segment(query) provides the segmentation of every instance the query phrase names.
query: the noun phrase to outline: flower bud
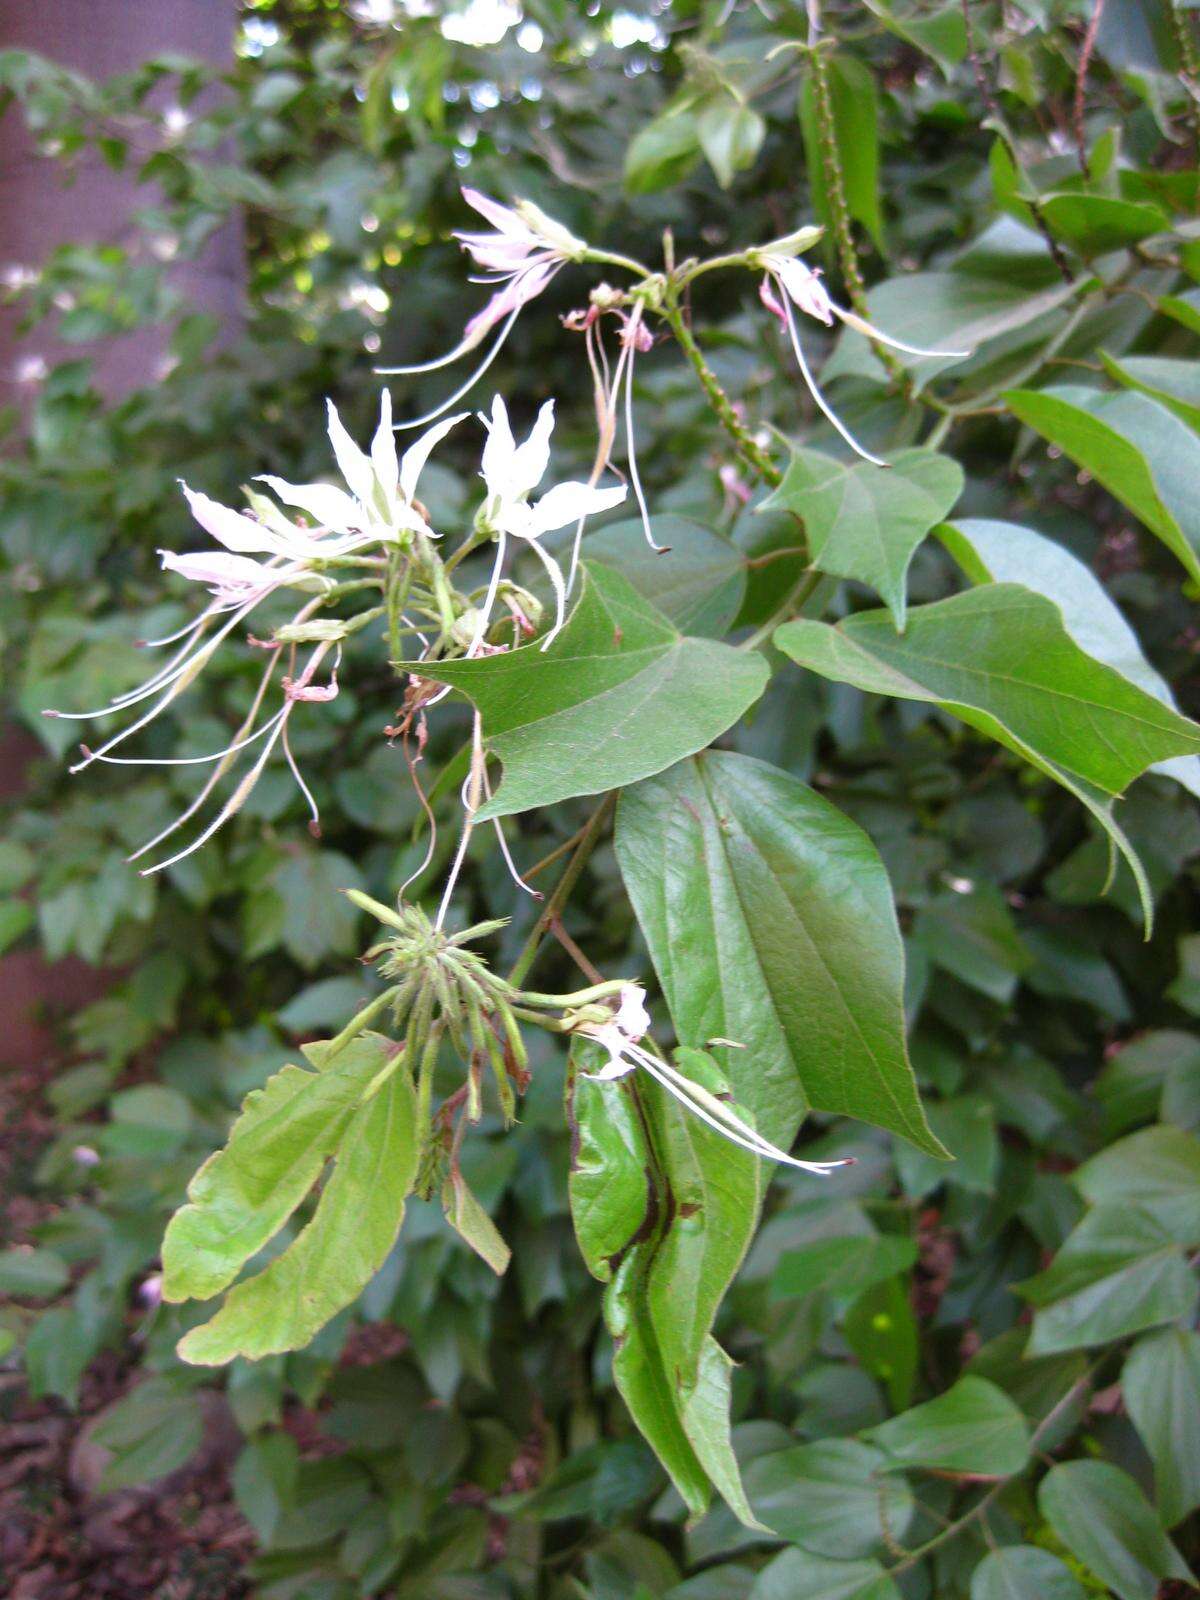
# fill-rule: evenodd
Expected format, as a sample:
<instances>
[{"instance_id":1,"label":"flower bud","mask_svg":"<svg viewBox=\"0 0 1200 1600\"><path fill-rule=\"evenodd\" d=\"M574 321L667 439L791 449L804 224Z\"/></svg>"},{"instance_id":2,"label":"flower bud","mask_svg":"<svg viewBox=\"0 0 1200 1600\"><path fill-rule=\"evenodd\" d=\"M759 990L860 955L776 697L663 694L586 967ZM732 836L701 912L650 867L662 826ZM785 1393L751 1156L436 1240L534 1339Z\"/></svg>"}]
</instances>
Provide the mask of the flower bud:
<instances>
[{"instance_id":1,"label":"flower bud","mask_svg":"<svg viewBox=\"0 0 1200 1600\"><path fill-rule=\"evenodd\" d=\"M588 247L586 243L573 235L562 225L547 215L534 202L527 200L517 200L513 208L523 223L550 247L569 259L579 261L585 258Z\"/></svg>"}]
</instances>

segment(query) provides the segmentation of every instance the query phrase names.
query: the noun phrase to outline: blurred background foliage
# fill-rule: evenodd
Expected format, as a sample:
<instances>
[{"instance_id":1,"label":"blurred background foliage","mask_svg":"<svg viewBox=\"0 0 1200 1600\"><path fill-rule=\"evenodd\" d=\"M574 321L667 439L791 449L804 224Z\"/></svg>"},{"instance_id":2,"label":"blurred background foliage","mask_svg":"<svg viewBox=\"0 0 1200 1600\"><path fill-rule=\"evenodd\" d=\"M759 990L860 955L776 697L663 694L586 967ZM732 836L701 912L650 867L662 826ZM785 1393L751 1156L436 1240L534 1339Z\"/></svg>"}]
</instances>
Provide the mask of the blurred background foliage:
<instances>
[{"instance_id":1,"label":"blurred background foliage","mask_svg":"<svg viewBox=\"0 0 1200 1600\"><path fill-rule=\"evenodd\" d=\"M161 878L141 879L124 858L193 794L196 778L92 768L85 788L63 776L75 728L39 712L99 703L141 677L135 640L179 625L187 602L159 573L156 551L188 537L178 477L227 502L259 471L303 480L327 473L323 396L363 435L379 404L372 365L427 358L452 344L478 300L449 232L465 220L457 184L532 198L583 238L653 258L666 228L688 254L760 243L825 212L800 60L774 46L807 36L802 4L528 2L491 43L464 43L478 6L247 0L230 72L167 57L100 84L24 53L0 54L0 88L68 178L84 151L139 175L146 202L124 244L81 239L8 275L14 307L80 354L26 373L28 428L13 411L0 467L0 621L10 713L41 741L0 843L0 941L104 968L102 997L56 1020L57 1048L14 1098L0 1267L1 1418L80 1413L100 1462L86 1492L105 1497L164 1482L234 1502L255 1536L225 1549L173 1532L150 1593L328 1600L372 1595L600 1600L969 1596L1167 1595L1200 1543L1200 1369L1187 1231L1155 1219L1155 1202L1194 1203L1200 1099L1200 944L1192 934L1200 828L1191 799L1163 778L1144 780L1122 813L1160 898L1155 938L1144 944L1125 868L1105 899L1106 850L1071 800L934 713L785 672L735 744L809 779L870 832L889 867L909 942L913 1056L936 1130L958 1159L946 1169L861 1127L838 1132L861 1162L833 1188L783 1176L718 1330L736 1359L735 1433L752 1501L782 1538L756 1541L719 1508L692 1530L614 1394L598 1297L570 1234L559 1056L543 1043L517 1132L468 1140L463 1166L514 1250L513 1270L499 1281L447 1229L436 1206L413 1205L396 1252L363 1298L302 1353L206 1377L173 1356L189 1313L157 1302L156 1255L165 1219L244 1095L307 1040L335 1029L370 990L353 959L370 934L338 888L392 898L426 846L400 751L387 740L398 684L353 647L338 701L298 726L294 744L322 804L319 842L283 772L268 772L233 827ZM957 2L829 3L847 190L869 278L942 268L1024 305L1056 280L995 131L1001 116L1043 190L1076 174L1074 102L1089 5L1047 0L971 5L976 60ZM1128 289L1060 360L1194 357L1198 269L1192 12L1164 1L1107 0L1089 69L1085 136L1096 173L1182 217L1169 264L1135 250ZM1006 515L1053 535L1102 575L1188 712L1200 710L1194 610L1169 557L1072 464L986 413L955 428L969 515ZM694 517L752 556L786 543L786 529L746 511L729 487L730 452L678 353L664 349L639 364L639 451L654 511ZM879 1452L858 1436L952 1386L965 1373L989 1378L1014 1400L1059 1463L1045 1479L977 1459L1001 1492L951 1540L936 1533L980 1496L961 1460L879 1478ZM558 320L585 299L581 276L567 273L521 322L491 376L523 420L553 394L562 464L585 477L594 443L583 343ZM837 451L789 375L748 279L712 277L692 309L719 378L752 418ZM1024 1361L1028 1303L1012 1286L1041 1272L1086 1210L1071 1170L1132 1133L1104 1185L1150 1209L1159 1244L1099 1238L1105 1270L1041 1289L1047 1302L1080 1290L1061 1349ZM147 754L224 744L257 678L250 650L220 656L182 716L147 733ZM595 855L566 925L613 972L646 967L608 848ZM240 328L195 309L172 274L233 216L245 231L248 294ZM150 324L164 329L164 357L133 392L109 402L93 388L89 348ZM457 434L422 483L439 526L470 516L475 443ZM470 885L478 914L512 916L497 964L515 954L532 915L483 839ZM850 369L835 394L854 425L904 431L899 402ZM586 806L521 817L515 851L529 865L574 833ZM35 1463L8 1502L17 1517L64 1517L53 1466ZM761 619L791 579L786 559L748 571L742 621ZM936 599L953 585L948 557L932 545L917 555L911 597ZM994 357L1001 383L1049 334L1016 318ZM449 387L439 372L393 388L401 416L427 410ZM445 715L424 757L432 777L461 749L466 719Z\"/></svg>"}]
</instances>

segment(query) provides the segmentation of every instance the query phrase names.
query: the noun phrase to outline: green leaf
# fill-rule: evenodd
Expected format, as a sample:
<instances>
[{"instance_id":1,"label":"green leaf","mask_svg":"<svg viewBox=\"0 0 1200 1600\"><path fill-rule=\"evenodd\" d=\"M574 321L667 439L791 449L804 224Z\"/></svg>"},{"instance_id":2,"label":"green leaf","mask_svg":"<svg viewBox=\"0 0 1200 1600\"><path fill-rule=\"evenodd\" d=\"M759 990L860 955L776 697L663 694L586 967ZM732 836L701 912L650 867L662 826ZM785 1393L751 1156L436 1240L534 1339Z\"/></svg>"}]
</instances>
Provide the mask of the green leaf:
<instances>
[{"instance_id":1,"label":"green leaf","mask_svg":"<svg viewBox=\"0 0 1200 1600\"><path fill-rule=\"evenodd\" d=\"M712 1038L734 1039L745 1049L717 1048L722 1068L761 1132L786 1149L807 1109L855 1116L894 1132L933 1154L942 1153L922 1114L906 1052L903 1017L903 952L886 872L867 836L840 812L793 776L749 757L713 751L621 795L615 845L624 879L682 1043L699 1047Z\"/></svg>"},{"instance_id":2,"label":"green leaf","mask_svg":"<svg viewBox=\"0 0 1200 1600\"><path fill-rule=\"evenodd\" d=\"M1157 760L1200 750L1200 729L1107 667L1087 656L1066 633L1058 608L1042 596L1014 584L989 584L912 611L905 635L897 635L886 612L861 612L836 625L801 620L784 624L774 635L777 646L804 667L867 691L936 704L1007 746L1074 793L1098 819L1128 859L1141 888L1146 922L1150 921L1149 889L1139 862L1111 814L1111 799Z\"/></svg>"},{"instance_id":3,"label":"green leaf","mask_svg":"<svg viewBox=\"0 0 1200 1600\"><path fill-rule=\"evenodd\" d=\"M68 1285L70 1275L67 1263L57 1254L48 1250L16 1247L0 1252L0 1295L29 1299L52 1299Z\"/></svg>"},{"instance_id":4,"label":"green leaf","mask_svg":"<svg viewBox=\"0 0 1200 1600\"><path fill-rule=\"evenodd\" d=\"M103 1494L159 1479L183 1466L200 1446L205 1426L197 1394L182 1391L164 1377L150 1377L101 1414L91 1436L94 1442L113 1454L102 1470L98 1486Z\"/></svg>"},{"instance_id":5,"label":"green leaf","mask_svg":"<svg viewBox=\"0 0 1200 1600\"><path fill-rule=\"evenodd\" d=\"M631 141L626 152L624 167L625 186L631 194L648 194L671 186L686 176L698 161L701 152L697 117L693 105L689 102L669 108L640 130Z\"/></svg>"},{"instance_id":6,"label":"green leaf","mask_svg":"<svg viewBox=\"0 0 1200 1600\"><path fill-rule=\"evenodd\" d=\"M506 1271L511 1259L511 1251L491 1218L468 1187L460 1171L455 1167L451 1171L444 1187L443 1202L447 1219L456 1232L498 1276Z\"/></svg>"},{"instance_id":7,"label":"green leaf","mask_svg":"<svg viewBox=\"0 0 1200 1600\"><path fill-rule=\"evenodd\" d=\"M762 1569L749 1594L749 1600L820 1600L899 1600L900 1592L881 1566L875 1561L848 1561L830 1560L799 1549L789 1549L777 1556Z\"/></svg>"},{"instance_id":8,"label":"green leaf","mask_svg":"<svg viewBox=\"0 0 1200 1600\"><path fill-rule=\"evenodd\" d=\"M992 1550L976 1568L971 1580L970 1600L1086 1600L1084 1590L1072 1572L1058 1557L1036 1546L1012 1545Z\"/></svg>"},{"instance_id":9,"label":"green leaf","mask_svg":"<svg viewBox=\"0 0 1200 1600\"><path fill-rule=\"evenodd\" d=\"M1021 1470L1030 1457L1029 1431L1024 1416L1005 1392L986 1379L966 1374L941 1396L907 1411L865 1434L895 1462L948 1473L1004 1478Z\"/></svg>"},{"instance_id":10,"label":"green leaf","mask_svg":"<svg viewBox=\"0 0 1200 1600\"><path fill-rule=\"evenodd\" d=\"M851 217L862 225L882 249L883 226L879 200L878 106L874 78L868 69L853 56L839 54L826 58L826 72L833 117L833 135L847 204ZM811 73L805 77L801 92L800 115L814 217L825 227L831 226L832 214L826 186L816 105L816 87Z\"/></svg>"},{"instance_id":11,"label":"green leaf","mask_svg":"<svg viewBox=\"0 0 1200 1600\"><path fill-rule=\"evenodd\" d=\"M280 1431L249 1440L235 1462L231 1474L233 1490L238 1507L254 1529L261 1543L270 1546L285 1511L294 1499L299 1469L299 1454L297 1444L288 1433Z\"/></svg>"},{"instance_id":12,"label":"green leaf","mask_svg":"<svg viewBox=\"0 0 1200 1600\"><path fill-rule=\"evenodd\" d=\"M1038 1507L1061 1541L1097 1578L1123 1600L1147 1600L1158 1592L1160 1582L1173 1577L1190 1583L1192 1574L1165 1533L1135 1481L1120 1469L1105 1462L1074 1460L1052 1467L1038 1489Z\"/></svg>"},{"instance_id":13,"label":"green leaf","mask_svg":"<svg viewBox=\"0 0 1200 1600\"><path fill-rule=\"evenodd\" d=\"M766 125L762 117L750 106L726 92L719 92L705 100L697 109L696 133L700 146L722 189L728 189L737 174L753 166L765 136Z\"/></svg>"},{"instance_id":14,"label":"green leaf","mask_svg":"<svg viewBox=\"0 0 1200 1600\"><path fill-rule=\"evenodd\" d=\"M282 944L305 969L311 969L330 954L351 954L357 950L361 915L341 890L365 887L360 871L345 855L329 850L310 847L292 848L269 880L271 886L282 902Z\"/></svg>"},{"instance_id":15,"label":"green leaf","mask_svg":"<svg viewBox=\"0 0 1200 1600\"><path fill-rule=\"evenodd\" d=\"M1161 207L1151 203L1128 200L1110 196L1070 191L1043 195L1040 202L1042 214L1052 233L1087 258L1137 243L1170 227L1169 219Z\"/></svg>"},{"instance_id":16,"label":"green leaf","mask_svg":"<svg viewBox=\"0 0 1200 1600\"><path fill-rule=\"evenodd\" d=\"M1200 934L1188 934L1180 937L1178 944L1179 969L1166 991L1169 998L1193 1015L1200 1015Z\"/></svg>"},{"instance_id":17,"label":"green leaf","mask_svg":"<svg viewBox=\"0 0 1200 1600\"><path fill-rule=\"evenodd\" d=\"M952 1L931 12L907 11L898 14L890 0L866 0L867 6L889 30L910 43L937 62L946 78L965 57L967 50L966 28L960 6Z\"/></svg>"},{"instance_id":18,"label":"green leaf","mask_svg":"<svg viewBox=\"0 0 1200 1600\"><path fill-rule=\"evenodd\" d=\"M1099 1153L1072 1174L1075 1185L1092 1204L1116 1206L1131 1202L1148 1212L1169 1236L1185 1247L1200 1245L1200 1140L1181 1129L1165 1125L1140 1130Z\"/></svg>"},{"instance_id":19,"label":"green leaf","mask_svg":"<svg viewBox=\"0 0 1200 1600\"><path fill-rule=\"evenodd\" d=\"M323 1189L311 1220L287 1249L259 1274L233 1287L215 1318L188 1333L178 1347L181 1358L198 1365L220 1365L240 1354L252 1358L305 1346L318 1330L361 1292L392 1249L403 1218L406 1198L415 1179L417 1162L416 1097L411 1080L402 1065L354 1112L339 1143L334 1169ZM391 1046L382 1039L373 1041L386 1062Z\"/></svg>"},{"instance_id":20,"label":"green leaf","mask_svg":"<svg viewBox=\"0 0 1200 1600\"><path fill-rule=\"evenodd\" d=\"M963 474L957 463L926 448L901 451L886 471L863 461L848 465L815 451L793 447L789 466L780 487L757 508L762 512L789 510L803 519L814 565L821 571L867 583L884 599L901 631L904 627L906 574L916 547L953 506L962 492Z\"/></svg>"},{"instance_id":21,"label":"green leaf","mask_svg":"<svg viewBox=\"0 0 1200 1600\"><path fill-rule=\"evenodd\" d=\"M906 1271L915 1264L918 1255L916 1243L905 1235L867 1234L854 1236L824 1238L783 1254L771 1277L771 1299L780 1300L820 1292L828 1293L837 1301L850 1301L875 1285Z\"/></svg>"},{"instance_id":22,"label":"green leaf","mask_svg":"<svg viewBox=\"0 0 1200 1600\"><path fill-rule=\"evenodd\" d=\"M243 1265L280 1229L316 1181L337 1146L366 1088L387 1062L386 1041L369 1034L347 1044L328 1072L314 1072L289 1064L247 1097L225 1145L200 1167L188 1187L189 1202L170 1219L163 1246L164 1298L170 1301L210 1298L231 1283Z\"/></svg>"},{"instance_id":23,"label":"green leaf","mask_svg":"<svg viewBox=\"0 0 1200 1600\"><path fill-rule=\"evenodd\" d=\"M6 950L33 926L35 914L33 906L27 901L15 898L0 899L0 953Z\"/></svg>"},{"instance_id":24,"label":"green leaf","mask_svg":"<svg viewBox=\"0 0 1200 1600\"><path fill-rule=\"evenodd\" d=\"M1172 1528L1200 1504L1200 1378L1200 1334L1190 1329L1173 1328L1142 1338L1134 1347L1122 1370L1121 1385L1125 1407L1154 1463L1156 1497L1164 1524Z\"/></svg>"},{"instance_id":25,"label":"green leaf","mask_svg":"<svg viewBox=\"0 0 1200 1600\"><path fill-rule=\"evenodd\" d=\"M766 661L756 652L742 652L706 639L685 637L621 575L600 567L586 567L582 595L565 629L544 653L537 644L486 659L433 664L426 675L464 690L482 713L484 738L505 768L496 796L477 813L480 819L500 817L575 796L598 793L650 776L704 747L733 724L762 693L768 677Z\"/></svg>"},{"instance_id":26,"label":"green leaf","mask_svg":"<svg viewBox=\"0 0 1200 1600\"><path fill-rule=\"evenodd\" d=\"M902 1477L882 1476L887 1461L881 1452L855 1440L827 1439L758 1456L744 1468L745 1488L758 1516L780 1537L818 1555L845 1557L866 1556L903 1537L916 1508L906 1481Z\"/></svg>"},{"instance_id":27,"label":"green leaf","mask_svg":"<svg viewBox=\"0 0 1200 1600\"><path fill-rule=\"evenodd\" d=\"M753 1234L760 1195L759 1163L690 1116L647 1080L590 1081L584 1076L604 1059L597 1046L576 1042L568 1082L567 1115L573 1131L570 1203L578 1241L589 1271L606 1284L603 1315L614 1341L613 1376L636 1424L662 1462L693 1517L703 1513L714 1483L738 1518L750 1528L760 1527L745 1497L730 1440L730 1361L710 1336L716 1310Z\"/></svg>"},{"instance_id":28,"label":"green leaf","mask_svg":"<svg viewBox=\"0 0 1200 1600\"><path fill-rule=\"evenodd\" d=\"M1085 653L1106 665L1174 710L1178 709L1171 687L1146 659L1135 633L1092 570L1059 543L1025 526L991 519L956 519L939 527L938 536L973 582L1017 583L1046 597L1059 607L1066 632ZM1151 770L1163 771L1200 798L1200 762L1194 757L1179 757L1155 764Z\"/></svg>"},{"instance_id":29,"label":"green leaf","mask_svg":"<svg viewBox=\"0 0 1200 1600\"><path fill-rule=\"evenodd\" d=\"M1123 391L1116 393L1076 386L1065 386L1038 391L1013 391L1003 396L1014 414L1084 468L1169 547L1192 577L1200 582L1200 506L1193 489L1200 469L1200 439L1171 411L1139 392Z\"/></svg>"},{"instance_id":30,"label":"green leaf","mask_svg":"<svg viewBox=\"0 0 1200 1600\"><path fill-rule=\"evenodd\" d=\"M1047 1269L1015 1287L1037 1309L1027 1353L1040 1356L1103 1344L1190 1314L1197 1301L1197 1283L1181 1248L1155 1217L1130 1202L1099 1206L1090 1211L1068 1237Z\"/></svg>"},{"instance_id":31,"label":"green leaf","mask_svg":"<svg viewBox=\"0 0 1200 1600\"><path fill-rule=\"evenodd\" d=\"M1020 978L1033 965L1032 956L1016 930L1012 915L1000 890L994 884L983 883L967 894L951 893L934 897L918 916L913 935L936 965L1003 1005L1012 999Z\"/></svg>"},{"instance_id":32,"label":"green leaf","mask_svg":"<svg viewBox=\"0 0 1200 1600\"><path fill-rule=\"evenodd\" d=\"M1193 359L1153 356L1122 356L1119 360L1101 351L1100 356L1108 375L1129 388L1145 394L1165 406L1192 428L1200 431L1200 364Z\"/></svg>"},{"instance_id":33,"label":"green leaf","mask_svg":"<svg viewBox=\"0 0 1200 1600\"><path fill-rule=\"evenodd\" d=\"M615 570L680 630L716 638L727 632L740 611L746 587L746 570L743 555L732 542L705 525L683 516L669 513L652 517L652 530L656 542L670 547L668 555L657 553L648 546L640 517L609 523L587 537L585 549L589 558Z\"/></svg>"}]
</instances>

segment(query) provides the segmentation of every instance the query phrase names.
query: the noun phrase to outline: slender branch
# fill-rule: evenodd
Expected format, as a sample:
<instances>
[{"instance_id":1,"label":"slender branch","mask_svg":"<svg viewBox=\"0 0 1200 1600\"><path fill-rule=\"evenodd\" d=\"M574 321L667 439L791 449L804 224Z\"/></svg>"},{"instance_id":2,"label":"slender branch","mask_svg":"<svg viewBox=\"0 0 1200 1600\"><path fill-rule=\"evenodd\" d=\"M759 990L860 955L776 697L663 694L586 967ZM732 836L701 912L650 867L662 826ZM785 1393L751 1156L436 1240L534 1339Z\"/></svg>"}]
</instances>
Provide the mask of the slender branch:
<instances>
[{"instance_id":1,"label":"slender branch","mask_svg":"<svg viewBox=\"0 0 1200 1600\"><path fill-rule=\"evenodd\" d=\"M585 865L606 827L615 806L617 792L611 791L604 795L589 819L574 851L543 910L534 925L508 976L508 983L519 986L532 965L543 940L559 917L582 872Z\"/></svg>"},{"instance_id":2,"label":"slender branch","mask_svg":"<svg viewBox=\"0 0 1200 1600\"><path fill-rule=\"evenodd\" d=\"M1085 179L1090 181L1091 175L1086 145L1084 121L1087 78L1104 8L1104 0L1093 0L1092 12L1084 35L1077 71L1073 107L1073 126L1080 166Z\"/></svg>"}]
</instances>

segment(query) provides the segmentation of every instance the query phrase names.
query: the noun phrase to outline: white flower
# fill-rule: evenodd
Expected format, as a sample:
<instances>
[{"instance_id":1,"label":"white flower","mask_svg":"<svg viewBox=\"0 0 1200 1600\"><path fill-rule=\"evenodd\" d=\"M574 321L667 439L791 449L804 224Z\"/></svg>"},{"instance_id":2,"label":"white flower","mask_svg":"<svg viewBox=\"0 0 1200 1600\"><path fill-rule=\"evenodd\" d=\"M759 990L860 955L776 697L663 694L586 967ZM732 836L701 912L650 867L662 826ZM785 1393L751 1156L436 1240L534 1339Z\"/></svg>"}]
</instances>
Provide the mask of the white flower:
<instances>
[{"instance_id":1,"label":"white flower","mask_svg":"<svg viewBox=\"0 0 1200 1600\"><path fill-rule=\"evenodd\" d=\"M425 416L399 426L404 429L420 426L442 414L478 381L496 358L523 306L543 292L564 264L584 259L588 246L529 201L519 201L512 207L502 205L472 188L464 187L461 192L468 204L492 224L493 232L457 232L455 236L486 275L482 281L498 285L484 307L467 321L461 341L446 355L421 364L378 369L383 374L412 374L431 371L450 364L477 347L498 323L504 326L484 361L446 401Z\"/></svg>"},{"instance_id":2,"label":"white flower","mask_svg":"<svg viewBox=\"0 0 1200 1600\"><path fill-rule=\"evenodd\" d=\"M889 464L862 447L825 400L808 365L795 323L793 305L809 316L827 326L832 326L835 318L869 338L896 350L916 356L964 359L971 351L931 350L907 344L885 333L849 309L833 301L821 280L820 274L795 257L769 249L753 252L754 262L766 272L760 288L760 298L768 310L785 324L799 366L807 386L821 412L855 452L876 466L885 467Z\"/></svg>"},{"instance_id":3,"label":"white flower","mask_svg":"<svg viewBox=\"0 0 1200 1600\"><path fill-rule=\"evenodd\" d=\"M554 401L545 402L526 441L517 445L502 397L494 396L490 416L480 415L488 433L480 466L487 492L476 526L497 536L497 557L471 655L486 632L504 560L507 536L522 539L534 550L548 573L556 598L556 623L541 645L544 650L562 628L565 620L566 587L561 570L540 543L541 536L621 503L627 494L624 486L601 489L575 480L559 484L531 504L529 497L545 475L550 460L550 438L554 424Z\"/></svg>"},{"instance_id":4,"label":"white flower","mask_svg":"<svg viewBox=\"0 0 1200 1600\"><path fill-rule=\"evenodd\" d=\"M314 519L322 531L394 542L405 532L433 533L413 505L417 481L434 447L467 413L444 418L424 433L399 461L396 454L390 395L386 389L381 392L380 417L368 455L357 446L345 428L332 401L327 401L329 437L340 472L350 492L325 484L295 485L270 474L261 477L284 503L301 509Z\"/></svg>"},{"instance_id":5,"label":"white flower","mask_svg":"<svg viewBox=\"0 0 1200 1600\"><path fill-rule=\"evenodd\" d=\"M640 1041L651 1026L642 986L629 983L622 988L617 1010L606 1023L582 1023L577 1031L601 1045L608 1052L609 1060L597 1073L585 1075L596 1081L611 1081L642 1068L689 1111L725 1138L763 1159L769 1159L824 1177L834 1170L853 1163L854 1157L815 1163L794 1158L765 1139L726 1102L641 1046Z\"/></svg>"}]
</instances>

